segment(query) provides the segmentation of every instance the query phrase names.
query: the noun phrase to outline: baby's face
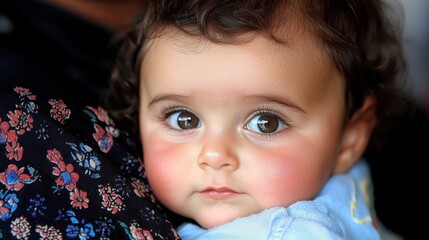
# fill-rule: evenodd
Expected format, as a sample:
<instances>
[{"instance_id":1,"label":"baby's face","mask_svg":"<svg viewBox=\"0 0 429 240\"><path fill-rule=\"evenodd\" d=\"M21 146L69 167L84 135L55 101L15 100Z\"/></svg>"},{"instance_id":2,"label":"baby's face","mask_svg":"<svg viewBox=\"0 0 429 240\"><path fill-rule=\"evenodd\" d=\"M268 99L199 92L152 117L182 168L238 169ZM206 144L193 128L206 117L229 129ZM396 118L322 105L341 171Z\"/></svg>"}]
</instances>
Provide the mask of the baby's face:
<instances>
[{"instance_id":1,"label":"baby's face","mask_svg":"<svg viewBox=\"0 0 429 240\"><path fill-rule=\"evenodd\" d=\"M167 34L155 40L144 57L141 70L141 80L140 121L146 173L154 192L160 201L176 213L195 219L202 226L208 228L276 206L288 206L299 200L308 200L315 196L336 167L345 111L344 90L344 81L310 36L295 35L287 45L276 44L261 36L244 45L230 44L218 45L205 42L196 45L194 40L180 34L172 35Z\"/></svg>"}]
</instances>

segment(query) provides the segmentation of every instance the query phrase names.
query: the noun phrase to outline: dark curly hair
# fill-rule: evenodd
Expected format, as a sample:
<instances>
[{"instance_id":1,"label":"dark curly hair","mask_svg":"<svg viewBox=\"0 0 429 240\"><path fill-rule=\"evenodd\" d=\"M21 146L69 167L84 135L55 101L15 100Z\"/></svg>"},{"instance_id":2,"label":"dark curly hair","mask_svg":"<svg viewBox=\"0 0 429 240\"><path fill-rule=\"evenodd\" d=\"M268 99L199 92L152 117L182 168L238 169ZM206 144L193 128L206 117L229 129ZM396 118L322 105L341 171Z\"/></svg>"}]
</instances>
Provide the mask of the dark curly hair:
<instances>
[{"instance_id":1,"label":"dark curly hair","mask_svg":"<svg viewBox=\"0 0 429 240\"><path fill-rule=\"evenodd\" d=\"M406 66L401 45L402 21L402 7L395 8L380 0L216 0L145 0L141 15L137 20L135 26L124 41L113 68L112 78L105 104L114 119L121 123L132 123L138 130L139 92L139 77L140 65L149 40L159 36L166 27L174 27L189 35L200 37L219 44L235 44L241 41L243 33L258 33L277 42L287 42L286 30L292 28L310 32L322 41L324 50L346 81L345 101L347 109L346 122L361 105L365 96L372 95L377 101L377 124L370 143L374 143L375 136L383 134L390 121L406 107L407 97L401 88L406 75ZM396 21L389 17L389 11L397 9L400 15Z\"/></svg>"}]
</instances>

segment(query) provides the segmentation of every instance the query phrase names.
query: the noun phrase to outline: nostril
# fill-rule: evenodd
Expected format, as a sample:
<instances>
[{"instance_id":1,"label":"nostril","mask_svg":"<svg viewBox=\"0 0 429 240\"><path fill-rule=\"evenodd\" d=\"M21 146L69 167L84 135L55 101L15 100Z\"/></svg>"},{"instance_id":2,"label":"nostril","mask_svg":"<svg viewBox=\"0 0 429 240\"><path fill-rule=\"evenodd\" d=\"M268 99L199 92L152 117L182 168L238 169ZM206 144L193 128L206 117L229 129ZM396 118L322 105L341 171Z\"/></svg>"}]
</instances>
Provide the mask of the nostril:
<instances>
[{"instance_id":1,"label":"nostril","mask_svg":"<svg viewBox=\"0 0 429 240\"><path fill-rule=\"evenodd\" d=\"M206 169L210 168L210 165L205 162L202 162L199 164L202 169Z\"/></svg>"}]
</instances>

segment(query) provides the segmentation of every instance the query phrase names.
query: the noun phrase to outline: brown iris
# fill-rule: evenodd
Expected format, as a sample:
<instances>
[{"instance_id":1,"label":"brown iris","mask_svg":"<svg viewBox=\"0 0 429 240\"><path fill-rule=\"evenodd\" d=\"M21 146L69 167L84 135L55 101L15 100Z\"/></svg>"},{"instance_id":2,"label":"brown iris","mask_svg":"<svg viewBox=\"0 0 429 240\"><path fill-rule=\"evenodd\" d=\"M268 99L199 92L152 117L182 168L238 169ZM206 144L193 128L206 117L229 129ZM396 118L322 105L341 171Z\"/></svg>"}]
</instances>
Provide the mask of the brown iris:
<instances>
[{"instance_id":1,"label":"brown iris","mask_svg":"<svg viewBox=\"0 0 429 240\"><path fill-rule=\"evenodd\" d=\"M264 114L259 116L257 121L257 125L260 131L264 133L271 133L275 132L278 128L279 126L279 122L277 117L269 114Z\"/></svg>"},{"instance_id":2,"label":"brown iris","mask_svg":"<svg viewBox=\"0 0 429 240\"><path fill-rule=\"evenodd\" d=\"M199 124L199 119L193 114L189 112L184 111L180 113L177 118L177 122L178 126L182 129L188 129L197 128Z\"/></svg>"}]
</instances>

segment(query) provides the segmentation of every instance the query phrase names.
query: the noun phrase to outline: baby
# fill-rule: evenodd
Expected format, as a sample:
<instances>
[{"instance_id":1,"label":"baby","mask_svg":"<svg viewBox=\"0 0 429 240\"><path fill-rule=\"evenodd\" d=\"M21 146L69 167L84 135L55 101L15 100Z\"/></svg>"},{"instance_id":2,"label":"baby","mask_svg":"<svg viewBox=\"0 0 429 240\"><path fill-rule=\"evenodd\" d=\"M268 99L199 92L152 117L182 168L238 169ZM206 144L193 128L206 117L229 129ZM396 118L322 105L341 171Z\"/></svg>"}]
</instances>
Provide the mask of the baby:
<instances>
[{"instance_id":1,"label":"baby","mask_svg":"<svg viewBox=\"0 0 429 240\"><path fill-rule=\"evenodd\" d=\"M281 239L297 237L331 239L378 239L381 235L371 214L370 193L366 187L370 180L369 169L362 158L371 140L378 139L374 128L386 123L401 97L394 85L404 67L399 38L386 20L381 2L377 0L351 0L334 3L327 1L269 1L207 0L172 1L154 0L145 2L143 14L124 46L113 76L112 97L120 102L110 113L118 119L130 118L138 124L144 152L144 164L149 182L154 193L161 203L174 212L192 220L178 228L180 236L185 239L204 238L212 239L242 237Z\"/></svg>"}]
</instances>

